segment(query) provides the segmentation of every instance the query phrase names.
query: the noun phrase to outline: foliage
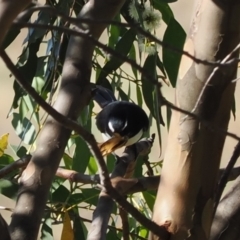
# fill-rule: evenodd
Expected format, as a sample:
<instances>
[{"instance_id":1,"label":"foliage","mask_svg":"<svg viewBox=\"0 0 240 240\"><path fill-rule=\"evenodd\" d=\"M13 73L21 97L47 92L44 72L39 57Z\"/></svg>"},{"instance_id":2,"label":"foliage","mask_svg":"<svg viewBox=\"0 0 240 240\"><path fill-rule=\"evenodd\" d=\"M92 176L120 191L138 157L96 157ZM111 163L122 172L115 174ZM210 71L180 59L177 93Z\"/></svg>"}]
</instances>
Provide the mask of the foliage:
<instances>
[{"instance_id":1,"label":"foliage","mask_svg":"<svg viewBox=\"0 0 240 240\"><path fill-rule=\"evenodd\" d=\"M47 102L52 103L57 92L69 36L55 30L30 28L24 42L22 53L19 57L16 65L24 77ZM93 57L93 73L96 83L111 89L119 100L132 101L141 106L146 107L152 126L157 126L159 141L161 145L161 137L160 124L169 123L170 113L165 120L161 112L161 106L157 94L156 86L134 68L127 70L124 62L114 55L110 55L96 47ZM66 182L60 178L56 177L52 185L45 214L42 222L41 233L41 239L53 239L52 224L64 223L62 239L84 239L86 235L86 222L81 213L83 209L93 211L97 203L99 191L92 186ZM163 84L175 86L180 59L180 55L168 49L163 49L133 28L125 26L120 26L113 23L107 29L107 45L117 52L125 55L143 67L144 71ZM0 139L0 148L1 152L0 161L0 168L5 167L17 157L21 157L34 150L36 141L47 116L41 112L39 106L14 82L14 88L15 94L9 114L12 118L12 125L21 141L20 146L12 146L12 157L4 153L7 144L6 137ZM139 18L135 20L129 9L129 1L124 5L120 14L114 20L133 24L137 21L147 31L147 17L149 13L144 13L147 4L148 11L158 15L163 21L160 26L166 24L166 30L163 38L164 42L176 47L182 49L185 38L185 33L175 18L168 4L171 0L157 0L144 3L133 0L130 4L134 6ZM97 174L97 167L85 142L79 137L72 134L64 155L61 167L78 171L82 173ZM68 1L61 0L57 1L46 0L46 4L50 5L67 15L74 16L79 13L84 4L84 0ZM155 197L155 192L146 192L138 195L129 196L129 200L146 215L150 217ZM17 179L20 172L16 171L0 181L0 193L14 200L17 192ZM35 23L48 24L61 27L68 26L68 22L41 9L36 18ZM90 132L93 128L96 109L92 101L89 106L85 108L82 114L79 118L79 122ZM129 216L130 232L143 237L147 237L148 230L139 225L136 221ZM119 223L115 217L112 222L112 226L107 234L107 239L120 238L123 233L115 226ZM8 47L19 34L19 30L10 30L3 46ZM138 160L135 175L140 176L146 175L143 165L143 161ZM107 161L109 169L113 167L113 157L109 156ZM157 35L157 26L151 26L150 31L153 35ZM154 172L158 171L158 165L153 164ZM69 225L71 219L74 225ZM30 21L29 17L24 21ZM113 213L118 215L117 210Z\"/></svg>"}]
</instances>

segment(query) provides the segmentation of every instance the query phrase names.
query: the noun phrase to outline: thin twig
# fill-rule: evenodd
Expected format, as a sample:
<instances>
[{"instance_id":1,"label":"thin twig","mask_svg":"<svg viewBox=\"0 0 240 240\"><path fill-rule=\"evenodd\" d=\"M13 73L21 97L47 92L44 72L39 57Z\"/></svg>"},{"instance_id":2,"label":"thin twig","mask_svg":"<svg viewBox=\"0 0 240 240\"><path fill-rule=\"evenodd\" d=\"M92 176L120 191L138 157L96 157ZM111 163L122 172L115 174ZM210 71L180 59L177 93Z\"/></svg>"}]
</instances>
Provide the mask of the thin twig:
<instances>
[{"instance_id":1,"label":"thin twig","mask_svg":"<svg viewBox=\"0 0 240 240\"><path fill-rule=\"evenodd\" d=\"M23 157L4 167L0 170L0 179L7 175L8 174L20 168L26 167L26 166L30 160L31 159L31 155L27 155Z\"/></svg>"}]
</instances>

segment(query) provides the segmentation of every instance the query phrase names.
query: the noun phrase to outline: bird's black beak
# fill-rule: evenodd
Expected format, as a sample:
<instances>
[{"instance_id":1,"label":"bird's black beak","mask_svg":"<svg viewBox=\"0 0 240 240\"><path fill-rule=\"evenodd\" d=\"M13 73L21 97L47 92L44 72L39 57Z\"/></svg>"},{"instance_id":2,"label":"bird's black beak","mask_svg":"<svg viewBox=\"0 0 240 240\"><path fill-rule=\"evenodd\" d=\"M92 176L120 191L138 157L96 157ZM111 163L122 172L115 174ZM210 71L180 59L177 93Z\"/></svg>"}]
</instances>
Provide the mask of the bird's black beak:
<instances>
[{"instance_id":1,"label":"bird's black beak","mask_svg":"<svg viewBox=\"0 0 240 240\"><path fill-rule=\"evenodd\" d=\"M125 135L124 137L119 135L120 134L114 134L114 136L110 138L110 139L103 143L100 143L99 146L101 152L103 156L109 155L111 153L120 148L124 146L128 140L128 139Z\"/></svg>"}]
</instances>

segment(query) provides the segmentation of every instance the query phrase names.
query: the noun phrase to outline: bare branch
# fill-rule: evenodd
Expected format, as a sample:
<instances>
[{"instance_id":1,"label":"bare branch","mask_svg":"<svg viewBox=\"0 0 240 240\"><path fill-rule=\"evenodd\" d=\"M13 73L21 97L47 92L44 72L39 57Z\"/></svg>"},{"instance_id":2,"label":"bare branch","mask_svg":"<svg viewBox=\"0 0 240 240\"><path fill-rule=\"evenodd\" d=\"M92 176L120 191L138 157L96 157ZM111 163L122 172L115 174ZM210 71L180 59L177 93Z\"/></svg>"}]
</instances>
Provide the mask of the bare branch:
<instances>
[{"instance_id":1,"label":"bare branch","mask_svg":"<svg viewBox=\"0 0 240 240\"><path fill-rule=\"evenodd\" d=\"M211 229L210 240L234 240L239 239L240 233L239 223L240 219L240 206L239 202L240 196L240 175L235 181L233 186L223 198L218 205Z\"/></svg>"},{"instance_id":2,"label":"bare branch","mask_svg":"<svg viewBox=\"0 0 240 240\"><path fill-rule=\"evenodd\" d=\"M231 175L232 170L236 162L240 155L240 142L238 142L238 143L235 147L234 151L230 160L225 170L221 176L219 180L216 193L215 198L214 212L215 212L221 197L227 183L230 175Z\"/></svg>"},{"instance_id":3,"label":"bare branch","mask_svg":"<svg viewBox=\"0 0 240 240\"><path fill-rule=\"evenodd\" d=\"M26 166L30 160L31 159L31 155L27 155L22 158L21 158L10 164L0 170L0 179L2 178L13 171L18 169L21 168L26 167Z\"/></svg>"},{"instance_id":4,"label":"bare branch","mask_svg":"<svg viewBox=\"0 0 240 240\"><path fill-rule=\"evenodd\" d=\"M11 238L8 230L8 226L6 222L0 213L0 225L1 239L4 240L11 240Z\"/></svg>"},{"instance_id":5,"label":"bare branch","mask_svg":"<svg viewBox=\"0 0 240 240\"><path fill-rule=\"evenodd\" d=\"M129 240L129 231L130 233L129 228L128 217L128 213L123 209L122 209L120 205L119 209L119 213L122 223L123 234L122 239L125 240Z\"/></svg>"}]
</instances>

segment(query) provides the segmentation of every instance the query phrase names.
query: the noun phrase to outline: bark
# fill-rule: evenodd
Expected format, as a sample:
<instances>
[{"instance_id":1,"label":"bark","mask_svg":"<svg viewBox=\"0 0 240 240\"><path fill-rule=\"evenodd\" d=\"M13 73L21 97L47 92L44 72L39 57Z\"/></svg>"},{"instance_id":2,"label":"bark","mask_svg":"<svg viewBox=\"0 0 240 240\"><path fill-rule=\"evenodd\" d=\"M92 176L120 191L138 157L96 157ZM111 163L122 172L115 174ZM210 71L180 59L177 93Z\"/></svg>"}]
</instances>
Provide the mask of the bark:
<instances>
[{"instance_id":1,"label":"bark","mask_svg":"<svg viewBox=\"0 0 240 240\"><path fill-rule=\"evenodd\" d=\"M37 238L38 231L51 184L57 169L70 135L71 131L65 128L51 117L48 118L44 126L38 139L37 149L22 176L20 184L20 188L16 205L10 226L11 236L12 240L28 240ZM63 69L62 77L62 81L58 96L54 106L57 111L71 119L75 120L83 108L88 102L90 98L90 85L91 63L94 46L95 45L83 38L74 36L70 40ZM78 17L92 18L94 20L111 20L119 10L125 0L116 0L112 1L104 0L90 0L83 8ZM102 24L82 24L78 27L85 31L97 39L99 38L106 25Z\"/></svg>"},{"instance_id":2,"label":"bark","mask_svg":"<svg viewBox=\"0 0 240 240\"><path fill-rule=\"evenodd\" d=\"M208 239L212 219L214 191L218 174L219 164L225 139L225 136L222 131L226 131L230 116L230 111L233 101L233 96L235 85L229 82L235 78L237 66L236 64L218 69L213 75L206 85L206 81L214 70L214 66L208 65L198 64L188 58L182 57L176 94L176 105L184 110L193 111L199 96L203 89L203 93L194 113L198 115L206 123L204 124L193 118L177 112L173 111L168 139L168 144L165 155L159 188L154 208L153 219L157 224L164 226L172 234L170 239ZM197 6L191 27L191 31L185 44L185 49L196 57L202 59L213 61L223 60L236 46L239 42L239 19L240 1L208 0L199 0ZM150 239L158 239L155 235L150 235ZM237 56L238 52L234 52L233 57Z\"/></svg>"},{"instance_id":3,"label":"bark","mask_svg":"<svg viewBox=\"0 0 240 240\"><path fill-rule=\"evenodd\" d=\"M238 177L234 183L233 187L230 190L224 197L221 201L217 209L216 213L211 230L210 240L235 240L240 239L240 230L239 226L240 216L240 205L239 201L240 197L240 177Z\"/></svg>"},{"instance_id":4,"label":"bark","mask_svg":"<svg viewBox=\"0 0 240 240\"><path fill-rule=\"evenodd\" d=\"M6 222L3 218L1 214L0 215L0 225L1 239L4 240L11 240L9 232L7 223Z\"/></svg>"},{"instance_id":5,"label":"bark","mask_svg":"<svg viewBox=\"0 0 240 240\"><path fill-rule=\"evenodd\" d=\"M24 0L20 1L16 0L0 0L0 27L1 31L0 38L0 46L1 46L5 36L7 33L13 21L17 16L25 7L31 3L31 0Z\"/></svg>"}]
</instances>

